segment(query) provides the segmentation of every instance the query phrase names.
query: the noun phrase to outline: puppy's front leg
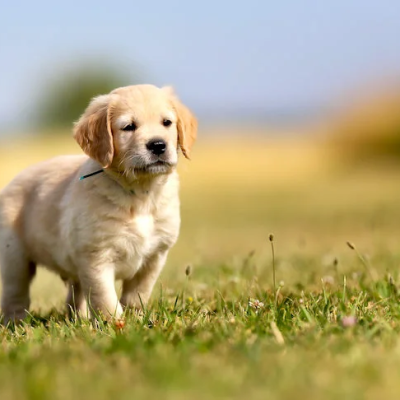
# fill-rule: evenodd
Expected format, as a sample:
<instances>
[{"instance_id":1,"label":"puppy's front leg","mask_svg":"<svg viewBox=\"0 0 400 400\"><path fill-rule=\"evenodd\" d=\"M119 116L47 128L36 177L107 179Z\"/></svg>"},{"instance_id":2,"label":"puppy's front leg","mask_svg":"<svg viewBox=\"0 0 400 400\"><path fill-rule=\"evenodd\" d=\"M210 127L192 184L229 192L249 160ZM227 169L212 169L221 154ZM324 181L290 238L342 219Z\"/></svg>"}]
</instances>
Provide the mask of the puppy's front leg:
<instances>
[{"instance_id":1,"label":"puppy's front leg","mask_svg":"<svg viewBox=\"0 0 400 400\"><path fill-rule=\"evenodd\" d=\"M80 271L79 276L81 285L87 301L87 303L93 319L100 313L106 318L114 317L119 318L123 312L122 307L118 299L115 287L115 275L113 265L102 265L102 266L86 268Z\"/></svg>"},{"instance_id":2,"label":"puppy's front leg","mask_svg":"<svg viewBox=\"0 0 400 400\"><path fill-rule=\"evenodd\" d=\"M154 255L147 260L131 280L125 280L123 284L121 302L123 306L132 307L139 309L141 308L141 303L146 304L150 296L156 281L165 263L167 257L168 251L166 250Z\"/></svg>"}]
</instances>

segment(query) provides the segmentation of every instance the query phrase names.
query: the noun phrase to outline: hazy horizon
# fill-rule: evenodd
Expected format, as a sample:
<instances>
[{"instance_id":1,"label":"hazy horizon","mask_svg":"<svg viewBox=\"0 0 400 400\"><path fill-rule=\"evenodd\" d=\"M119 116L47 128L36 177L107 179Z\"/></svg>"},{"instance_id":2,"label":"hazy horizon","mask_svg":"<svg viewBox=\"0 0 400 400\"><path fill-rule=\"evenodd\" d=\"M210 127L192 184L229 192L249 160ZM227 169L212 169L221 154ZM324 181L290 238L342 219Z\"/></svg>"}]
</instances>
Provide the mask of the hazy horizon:
<instances>
[{"instance_id":1,"label":"hazy horizon","mask_svg":"<svg viewBox=\"0 0 400 400\"><path fill-rule=\"evenodd\" d=\"M1 87L0 102L0 127L3 131L28 129L37 101L41 98L47 80L63 74L81 61L96 59L114 67L133 80L136 70L140 80L158 85L172 84L181 98L200 116L206 121L243 118L272 118L311 115L325 109L336 99L363 84L385 76L398 76L400 69L400 53L397 49L400 35L400 3L393 1L328 1L320 4L309 0L297 4L273 3L251 0L245 3L207 0L200 3L163 2L157 0L137 5L128 1L119 1L104 5L94 1L80 2L74 1L61 5L46 1L23 4L9 3L3 5L4 20L0 29L0 43L4 62L0 66Z\"/></svg>"}]
</instances>

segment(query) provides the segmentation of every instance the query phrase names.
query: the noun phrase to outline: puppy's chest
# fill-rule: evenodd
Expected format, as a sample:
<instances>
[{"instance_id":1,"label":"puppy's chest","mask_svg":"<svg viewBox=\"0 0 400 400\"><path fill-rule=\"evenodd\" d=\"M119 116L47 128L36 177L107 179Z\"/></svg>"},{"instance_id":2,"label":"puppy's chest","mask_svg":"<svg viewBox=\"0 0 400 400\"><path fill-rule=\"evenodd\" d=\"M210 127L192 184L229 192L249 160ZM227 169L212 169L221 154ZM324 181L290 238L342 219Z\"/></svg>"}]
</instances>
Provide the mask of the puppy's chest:
<instances>
[{"instance_id":1,"label":"puppy's chest","mask_svg":"<svg viewBox=\"0 0 400 400\"><path fill-rule=\"evenodd\" d=\"M116 279L131 279L137 271L141 268L145 260L155 252L162 246L165 239L160 233L160 223L153 215L140 215L124 223L118 234L112 238L110 245L110 250L112 258L115 264Z\"/></svg>"}]
</instances>

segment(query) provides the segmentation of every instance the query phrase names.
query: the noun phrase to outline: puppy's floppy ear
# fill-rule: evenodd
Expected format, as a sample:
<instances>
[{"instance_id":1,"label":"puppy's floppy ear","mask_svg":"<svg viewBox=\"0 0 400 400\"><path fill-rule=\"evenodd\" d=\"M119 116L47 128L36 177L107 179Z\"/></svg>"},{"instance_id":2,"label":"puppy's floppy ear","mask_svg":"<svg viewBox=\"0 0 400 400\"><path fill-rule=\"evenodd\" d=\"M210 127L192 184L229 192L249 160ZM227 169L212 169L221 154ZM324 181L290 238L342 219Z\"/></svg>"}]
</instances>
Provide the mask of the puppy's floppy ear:
<instances>
[{"instance_id":1,"label":"puppy's floppy ear","mask_svg":"<svg viewBox=\"0 0 400 400\"><path fill-rule=\"evenodd\" d=\"M113 139L112 134L110 116L110 95L102 95L92 99L89 105L79 120L75 123L73 135L76 141L87 155L100 163L105 168L111 165L114 153Z\"/></svg>"},{"instance_id":2,"label":"puppy's floppy ear","mask_svg":"<svg viewBox=\"0 0 400 400\"><path fill-rule=\"evenodd\" d=\"M164 87L163 89L171 96L171 100L177 116L178 143L181 150L184 155L187 159L190 159L190 152L191 148L195 141L197 136L197 128L198 124L196 119L194 115L186 106L181 103L179 99L175 96L171 87Z\"/></svg>"}]
</instances>

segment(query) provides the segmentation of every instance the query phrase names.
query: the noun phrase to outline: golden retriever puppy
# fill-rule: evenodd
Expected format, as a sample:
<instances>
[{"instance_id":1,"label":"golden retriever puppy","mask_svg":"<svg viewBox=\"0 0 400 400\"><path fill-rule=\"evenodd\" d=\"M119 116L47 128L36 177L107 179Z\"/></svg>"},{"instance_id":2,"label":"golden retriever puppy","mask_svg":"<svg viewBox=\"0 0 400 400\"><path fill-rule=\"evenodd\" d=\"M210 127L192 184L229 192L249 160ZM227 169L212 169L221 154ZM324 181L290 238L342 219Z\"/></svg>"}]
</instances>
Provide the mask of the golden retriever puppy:
<instances>
[{"instance_id":1,"label":"golden retriever puppy","mask_svg":"<svg viewBox=\"0 0 400 400\"><path fill-rule=\"evenodd\" d=\"M188 159L191 147L196 137L197 125L195 117L174 95L170 88L157 88L151 85L139 85L119 88L106 95L95 97L74 127L74 137L87 156L61 156L38 164L25 170L0 192L0 259L2 286L2 309L5 321L24 319L30 304L29 288L37 265L42 265L59 274L69 285L67 304L69 309L85 314L88 309L94 314L99 313L108 318L121 316L124 307L139 307L148 300L154 285L165 263L168 252L178 238L180 223L177 165L179 148ZM115 287L115 278L123 281L122 298L118 299Z\"/></svg>"}]
</instances>

